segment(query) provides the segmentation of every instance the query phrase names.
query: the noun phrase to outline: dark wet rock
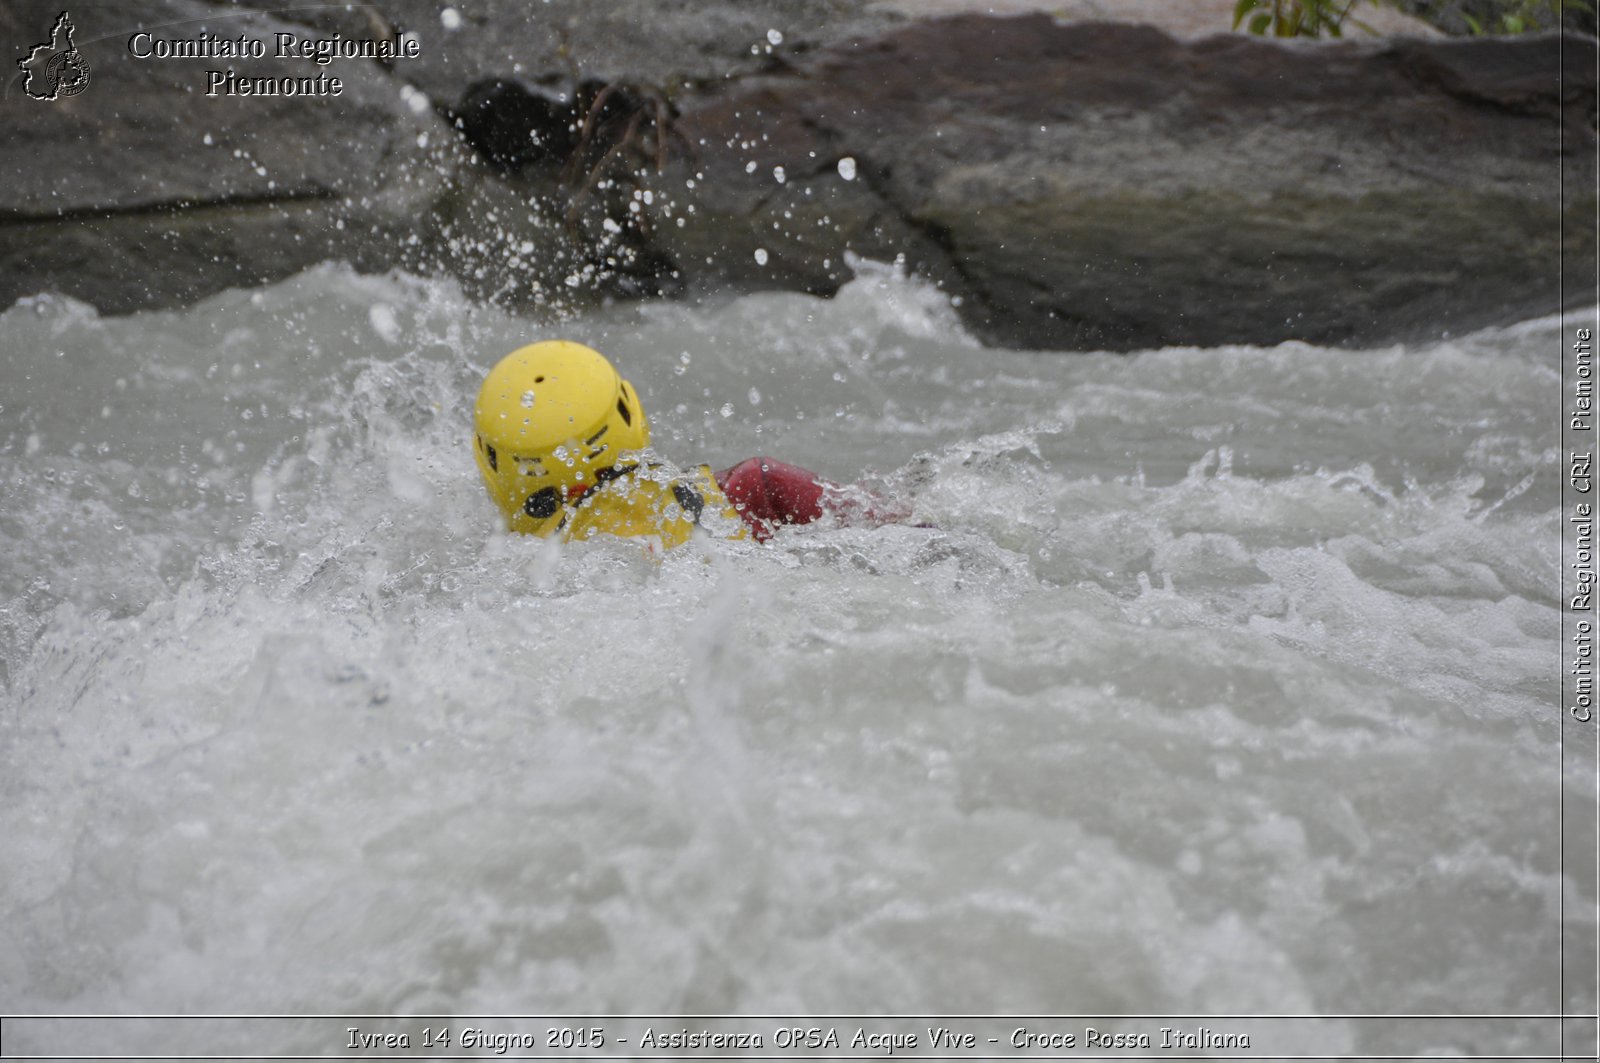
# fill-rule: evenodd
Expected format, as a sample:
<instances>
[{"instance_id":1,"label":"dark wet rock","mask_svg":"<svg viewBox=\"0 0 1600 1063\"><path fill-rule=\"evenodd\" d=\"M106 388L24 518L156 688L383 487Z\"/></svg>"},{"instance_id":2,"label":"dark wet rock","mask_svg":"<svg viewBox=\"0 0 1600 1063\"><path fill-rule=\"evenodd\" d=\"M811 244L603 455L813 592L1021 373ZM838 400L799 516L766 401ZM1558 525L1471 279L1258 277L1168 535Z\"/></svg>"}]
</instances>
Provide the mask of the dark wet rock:
<instances>
[{"instance_id":1,"label":"dark wet rock","mask_svg":"<svg viewBox=\"0 0 1600 1063\"><path fill-rule=\"evenodd\" d=\"M851 12L836 0L786 0L716 5L670 0L641 13L638 3L604 0L465 5L447 28L441 5L400 0L353 6L212 5L193 0L157 0L136 10L103 3L77 8L78 43L93 69L92 85L78 98L47 103L24 99L12 75L0 125L0 304L36 290L62 290L114 313L188 301L223 287L261 283L330 257L370 270L402 266L455 273L473 292L515 303L571 307L599 298L669 293L681 288L674 261L645 238L646 219L629 213L630 169L664 153L669 85L681 86L780 63L787 52L904 21L900 15ZM386 61L340 59L325 67L277 58L137 61L127 54L128 35L145 26L188 38L203 32L265 40L278 32L357 39L406 34L419 40L420 56ZM207 69L232 69L241 77L330 74L345 82L339 99L204 98ZM0 5L0 42L9 56L47 35L60 9L46 0ZM772 44L771 30L791 32L790 44Z\"/></svg>"},{"instance_id":2,"label":"dark wet rock","mask_svg":"<svg viewBox=\"0 0 1600 1063\"><path fill-rule=\"evenodd\" d=\"M1234 35L1180 43L1149 27L1059 24L1036 18L934 21L820 53L789 74L752 79L686 107L677 130L694 146L658 183L688 224L659 229L662 244L704 280L746 288L797 287L824 292L844 278L843 251L900 255L957 296L965 320L986 339L1031 347L1128 349L1165 344L1283 341L1369 343L1456 330L1553 311L1560 305L1558 245L1566 237L1569 301L1592 300L1594 40L1575 36L1286 45ZM839 160L853 160L855 181L839 176ZM1568 82L1553 77L1565 46Z\"/></svg>"},{"instance_id":3,"label":"dark wet rock","mask_svg":"<svg viewBox=\"0 0 1600 1063\"><path fill-rule=\"evenodd\" d=\"M570 85L545 86L526 81L495 78L473 84L448 114L472 150L504 172L516 172L531 164L563 165L577 147L578 101L576 89Z\"/></svg>"},{"instance_id":4,"label":"dark wet rock","mask_svg":"<svg viewBox=\"0 0 1600 1063\"><path fill-rule=\"evenodd\" d=\"M75 12L93 81L82 95L49 103L23 99L13 76L0 116L0 303L43 288L64 291L112 312L162 306L283 276L324 258L455 275L478 298L563 311L596 299L779 287L828 294L851 276L850 254L900 261L944 286L978 335L1012 345L1079 349L1241 341L1378 342L1542 314L1560 304L1558 244L1565 237L1570 299L1592 298L1594 41L1588 37L1377 41L1292 45L1234 35L1179 41L1147 26L968 17L908 23L890 8L841 0L662 1L647 13L625 0L465 4L455 13L415 0L291 10L292 27L248 7L161 0L140 6L138 24L251 35L415 36L422 54L393 60L132 60L125 45L136 24L108 3ZM346 86L339 99L206 98L204 70L231 67L241 76L339 76ZM26 0L0 7L0 43L16 54L48 32L58 8ZM1554 79L1565 47L1566 83Z\"/></svg>"},{"instance_id":5,"label":"dark wet rock","mask_svg":"<svg viewBox=\"0 0 1600 1063\"><path fill-rule=\"evenodd\" d=\"M606 300L678 295L683 291L682 275L674 261L651 243L642 215L628 210L632 187L622 183L568 185L563 174L536 170L508 176L482 165L465 169L453 183L451 191L426 222L427 234L400 263L419 272L453 274L470 296L514 309L566 314Z\"/></svg>"},{"instance_id":6,"label":"dark wet rock","mask_svg":"<svg viewBox=\"0 0 1600 1063\"><path fill-rule=\"evenodd\" d=\"M26 97L18 78L8 77L0 122L0 304L43 289L65 292L111 312L186 302L227 287L262 283L327 258L345 259L365 268L386 268L443 195L456 137L423 100L369 60L350 60L319 67L304 59L136 59L128 53L128 36L142 26L165 26L164 33L212 34L266 40L287 26L250 12L225 12L187 0L157 0L140 6L137 20L108 5L75 9L76 44L91 66L91 83L77 96L44 102ZM240 77L339 77L344 89L339 97L206 97L208 69L234 70ZM0 6L0 39L8 56L37 41L60 13L59 4L28 1Z\"/></svg>"},{"instance_id":7,"label":"dark wet rock","mask_svg":"<svg viewBox=\"0 0 1600 1063\"><path fill-rule=\"evenodd\" d=\"M672 104L655 89L623 82L569 81L554 79L548 84L496 78L470 86L461 101L444 112L470 148L505 174L517 174L528 168L571 170L575 176L590 172L609 156L656 140L652 158L663 154L673 112Z\"/></svg>"},{"instance_id":8,"label":"dark wet rock","mask_svg":"<svg viewBox=\"0 0 1600 1063\"><path fill-rule=\"evenodd\" d=\"M684 277L674 260L651 238L656 224L638 175L664 162L672 138L670 105L653 91L620 83L543 86L495 79L470 90L464 103L448 115L474 154L454 177L451 192L426 221L430 234L407 260L413 268L456 275L470 294L512 308L572 312L601 301L681 294Z\"/></svg>"},{"instance_id":9,"label":"dark wet rock","mask_svg":"<svg viewBox=\"0 0 1600 1063\"><path fill-rule=\"evenodd\" d=\"M369 34L367 10L378 12L385 26L418 36L422 55L397 66L405 77L444 108L461 100L471 86L489 79L541 81L548 77L656 86L671 94L689 85L720 81L759 71L825 45L876 34L906 22L906 16L883 5L852 0L583 0L547 0L543 2L457 3L446 16L447 5L430 0L386 0L351 11L308 7L295 12L272 0L248 0L249 4L303 20L330 32Z\"/></svg>"}]
</instances>

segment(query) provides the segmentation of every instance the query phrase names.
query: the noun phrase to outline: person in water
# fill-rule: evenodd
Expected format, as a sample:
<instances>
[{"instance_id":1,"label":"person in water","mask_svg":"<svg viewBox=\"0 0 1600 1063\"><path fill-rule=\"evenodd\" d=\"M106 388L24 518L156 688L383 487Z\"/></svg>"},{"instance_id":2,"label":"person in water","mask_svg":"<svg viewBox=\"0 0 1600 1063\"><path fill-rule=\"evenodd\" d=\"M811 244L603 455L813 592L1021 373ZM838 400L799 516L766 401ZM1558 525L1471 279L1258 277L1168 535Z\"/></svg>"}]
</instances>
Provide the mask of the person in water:
<instances>
[{"instance_id":1,"label":"person in water","mask_svg":"<svg viewBox=\"0 0 1600 1063\"><path fill-rule=\"evenodd\" d=\"M848 522L881 524L904 516L797 466L764 457L750 458L718 473L705 464L685 472L649 459L650 426L634 389L599 352L578 343L556 340L527 345L507 355L486 376L475 403L473 452L489 493L514 532L582 540L601 534L650 538L668 549L686 541L700 528L717 537L769 539L775 526L810 523L828 513Z\"/></svg>"}]
</instances>

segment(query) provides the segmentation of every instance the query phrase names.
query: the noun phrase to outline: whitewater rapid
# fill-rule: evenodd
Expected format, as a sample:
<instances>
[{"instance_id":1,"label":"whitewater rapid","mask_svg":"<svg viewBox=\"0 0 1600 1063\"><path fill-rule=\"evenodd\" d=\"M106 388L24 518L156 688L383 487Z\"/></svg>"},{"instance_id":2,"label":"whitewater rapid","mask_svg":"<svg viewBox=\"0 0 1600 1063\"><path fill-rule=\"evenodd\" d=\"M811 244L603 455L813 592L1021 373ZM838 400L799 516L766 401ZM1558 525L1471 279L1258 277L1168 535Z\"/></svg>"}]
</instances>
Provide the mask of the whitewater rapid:
<instances>
[{"instance_id":1,"label":"whitewater rapid","mask_svg":"<svg viewBox=\"0 0 1600 1063\"><path fill-rule=\"evenodd\" d=\"M1561 876L1556 811L1564 789L1586 796L1593 778L1559 756L1559 330L1554 320L1378 351L1231 347L1080 356L987 349L967 338L940 292L865 263L835 300L788 295L612 308L556 327L469 303L450 283L329 266L182 310L108 319L71 300L39 296L0 312L0 994L6 1013L1418 1013L1586 1010L1594 983L1559 973L1560 909L1594 912L1593 884ZM717 466L763 453L878 489L915 507L906 526L789 529L769 545L702 541L654 561L626 542L557 545L504 535L471 461L469 404L484 371L511 348L555 334L596 345L637 385L665 459ZM1456 1032L1419 1050L1520 1050ZM1321 1048L1359 1050L1359 1026L1329 1022Z\"/></svg>"}]
</instances>

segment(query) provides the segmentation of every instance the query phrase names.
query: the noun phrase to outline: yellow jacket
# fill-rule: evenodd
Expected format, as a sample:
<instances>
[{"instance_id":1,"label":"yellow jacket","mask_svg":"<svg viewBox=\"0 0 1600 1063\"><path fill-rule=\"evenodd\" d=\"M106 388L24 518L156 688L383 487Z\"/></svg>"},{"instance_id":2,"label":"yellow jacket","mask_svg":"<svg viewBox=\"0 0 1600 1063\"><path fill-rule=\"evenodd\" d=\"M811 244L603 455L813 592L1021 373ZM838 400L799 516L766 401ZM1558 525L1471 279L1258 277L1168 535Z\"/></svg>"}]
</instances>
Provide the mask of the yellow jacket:
<instances>
[{"instance_id":1,"label":"yellow jacket","mask_svg":"<svg viewBox=\"0 0 1600 1063\"><path fill-rule=\"evenodd\" d=\"M558 534L564 541L585 540L601 535L646 539L666 550L688 541L699 527L716 538L741 539L749 536L748 528L720 488L709 466L701 465L682 473L660 464L633 464L617 465L603 471L595 486L562 504L559 510L537 524L533 533L543 536Z\"/></svg>"}]
</instances>

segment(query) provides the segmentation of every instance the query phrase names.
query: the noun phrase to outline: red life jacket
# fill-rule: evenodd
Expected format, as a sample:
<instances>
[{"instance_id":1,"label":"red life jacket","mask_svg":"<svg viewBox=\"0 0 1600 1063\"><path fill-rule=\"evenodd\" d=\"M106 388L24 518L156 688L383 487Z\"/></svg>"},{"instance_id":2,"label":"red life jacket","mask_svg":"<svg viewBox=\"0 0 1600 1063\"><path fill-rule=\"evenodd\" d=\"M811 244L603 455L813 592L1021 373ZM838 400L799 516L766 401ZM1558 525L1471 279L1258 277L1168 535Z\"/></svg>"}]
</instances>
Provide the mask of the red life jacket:
<instances>
[{"instance_id":1,"label":"red life jacket","mask_svg":"<svg viewBox=\"0 0 1600 1063\"><path fill-rule=\"evenodd\" d=\"M728 469L715 473L715 477L728 499L759 541L768 540L775 524L802 524L817 520L825 511L824 492L839 487L803 468L766 457L754 457L741 462Z\"/></svg>"}]
</instances>

